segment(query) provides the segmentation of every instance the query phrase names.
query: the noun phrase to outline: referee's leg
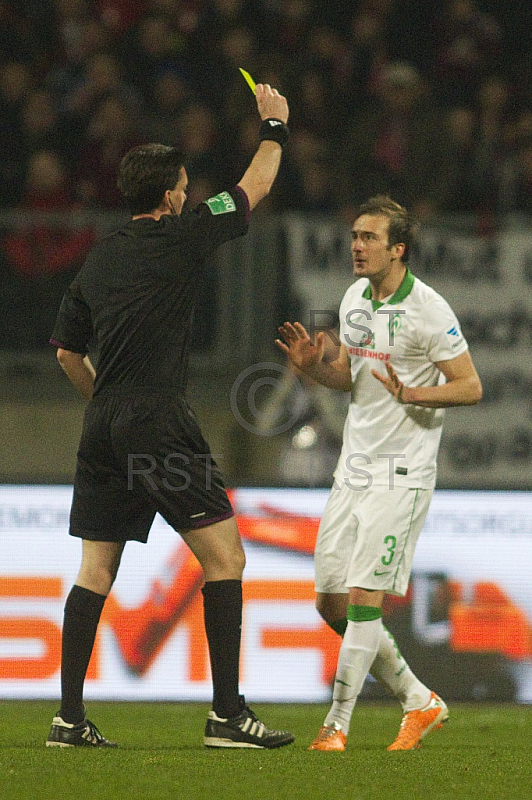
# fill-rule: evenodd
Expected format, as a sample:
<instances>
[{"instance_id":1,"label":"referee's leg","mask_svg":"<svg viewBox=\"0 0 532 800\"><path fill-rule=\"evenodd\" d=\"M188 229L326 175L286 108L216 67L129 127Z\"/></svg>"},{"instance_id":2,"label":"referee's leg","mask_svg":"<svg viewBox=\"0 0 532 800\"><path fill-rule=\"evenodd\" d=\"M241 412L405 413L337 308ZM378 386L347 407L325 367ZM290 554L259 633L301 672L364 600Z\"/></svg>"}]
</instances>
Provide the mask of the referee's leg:
<instances>
[{"instance_id":1,"label":"referee's leg","mask_svg":"<svg viewBox=\"0 0 532 800\"><path fill-rule=\"evenodd\" d=\"M82 548L82 563L75 583L70 592L65 604L62 638L61 694L61 708L59 714L63 721L70 724L76 724L84 720L83 689L86 674L103 606L116 576L125 542L96 541L83 539Z\"/></svg>"},{"instance_id":2,"label":"referee's leg","mask_svg":"<svg viewBox=\"0 0 532 800\"><path fill-rule=\"evenodd\" d=\"M242 574L245 564L245 558L235 518L231 518L180 534L197 558L203 568L206 582L203 588L205 629L208 640L213 684L213 710L219 718L235 717L240 712L239 687L239 667L242 614Z\"/></svg>"},{"instance_id":3,"label":"referee's leg","mask_svg":"<svg viewBox=\"0 0 532 800\"><path fill-rule=\"evenodd\" d=\"M185 542L192 551L202 566L206 582L213 582L221 580L241 580L245 562L245 557L235 517L230 518L199 528L180 533Z\"/></svg>"},{"instance_id":4,"label":"referee's leg","mask_svg":"<svg viewBox=\"0 0 532 800\"><path fill-rule=\"evenodd\" d=\"M125 542L97 541L84 539L82 545L82 562L76 580L76 585L105 596L109 593L117 574Z\"/></svg>"}]
</instances>

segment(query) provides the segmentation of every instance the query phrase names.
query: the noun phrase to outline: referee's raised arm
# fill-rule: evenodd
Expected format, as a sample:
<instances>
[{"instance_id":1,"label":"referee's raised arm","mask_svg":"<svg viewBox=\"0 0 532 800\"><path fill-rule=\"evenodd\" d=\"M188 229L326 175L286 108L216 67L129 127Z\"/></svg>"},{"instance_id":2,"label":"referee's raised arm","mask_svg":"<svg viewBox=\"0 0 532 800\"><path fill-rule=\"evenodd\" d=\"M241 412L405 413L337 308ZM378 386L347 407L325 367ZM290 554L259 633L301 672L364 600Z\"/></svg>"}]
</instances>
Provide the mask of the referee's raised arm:
<instances>
[{"instance_id":1,"label":"referee's raised arm","mask_svg":"<svg viewBox=\"0 0 532 800\"><path fill-rule=\"evenodd\" d=\"M238 184L247 195L251 210L269 193L277 175L281 159L282 148L288 139L289 133L287 125L289 111L286 98L268 84L256 84L256 96L258 109L262 122L259 133L260 143L257 151L244 175Z\"/></svg>"}]
</instances>

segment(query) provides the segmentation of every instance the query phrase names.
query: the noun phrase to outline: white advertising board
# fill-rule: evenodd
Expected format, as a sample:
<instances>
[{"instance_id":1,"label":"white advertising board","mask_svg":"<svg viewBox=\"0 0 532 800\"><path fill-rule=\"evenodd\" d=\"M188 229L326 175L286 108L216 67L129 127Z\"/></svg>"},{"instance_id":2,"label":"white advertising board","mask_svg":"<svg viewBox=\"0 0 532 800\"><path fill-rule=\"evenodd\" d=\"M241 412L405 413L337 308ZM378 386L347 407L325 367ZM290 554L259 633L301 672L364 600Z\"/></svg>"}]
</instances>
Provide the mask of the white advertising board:
<instances>
[{"instance_id":1,"label":"white advertising board","mask_svg":"<svg viewBox=\"0 0 532 800\"><path fill-rule=\"evenodd\" d=\"M515 686L513 699L532 703L532 666L529 635L532 616L532 493L436 492L414 562L411 626L418 643L428 646L444 643L462 652L496 653ZM329 698L339 640L322 622L314 608L312 549L319 519L328 495L325 490L285 489L235 489L232 495L246 549L241 672L243 692L255 701L324 701ZM202 617L201 571L176 533L157 516L147 546L131 542L125 550L119 574L105 608L86 684L85 698L132 700L209 700L212 692ZM71 486L0 486L0 698L55 698L59 697L61 624L65 599L76 577L82 545L67 534ZM435 576L444 576L454 594L446 619L431 620L429 589Z\"/></svg>"}]
</instances>

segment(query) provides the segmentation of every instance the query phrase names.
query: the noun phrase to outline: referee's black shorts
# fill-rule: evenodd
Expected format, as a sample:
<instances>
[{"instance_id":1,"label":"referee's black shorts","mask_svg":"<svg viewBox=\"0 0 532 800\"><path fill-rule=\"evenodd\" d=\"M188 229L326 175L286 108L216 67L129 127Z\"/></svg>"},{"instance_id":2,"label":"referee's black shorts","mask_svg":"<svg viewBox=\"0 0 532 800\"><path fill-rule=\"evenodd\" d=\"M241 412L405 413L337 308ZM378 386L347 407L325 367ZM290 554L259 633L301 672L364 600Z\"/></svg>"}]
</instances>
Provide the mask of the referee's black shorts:
<instances>
[{"instance_id":1,"label":"referee's black shorts","mask_svg":"<svg viewBox=\"0 0 532 800\"><path fill-rule=\"evenodd\" d=\"M160 513L177 532L206 526L233 516L233 511L225 489L220 471L201 432L195 416L183 397L139 393L134 397L113 392L94 398L86 408L78 455L70 520L70 535L90 540L119 542L131 540L146 542L156 512Z\"/></svg>"}]
</instances>

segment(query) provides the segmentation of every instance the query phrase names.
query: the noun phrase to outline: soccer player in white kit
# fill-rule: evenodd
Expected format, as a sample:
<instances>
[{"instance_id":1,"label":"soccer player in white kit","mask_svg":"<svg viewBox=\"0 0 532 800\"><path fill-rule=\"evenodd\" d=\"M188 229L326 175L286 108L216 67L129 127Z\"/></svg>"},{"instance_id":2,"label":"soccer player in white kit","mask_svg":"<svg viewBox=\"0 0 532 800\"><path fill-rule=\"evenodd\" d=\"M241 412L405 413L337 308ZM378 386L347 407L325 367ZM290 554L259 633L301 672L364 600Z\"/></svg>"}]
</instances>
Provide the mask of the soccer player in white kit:
<instances>
[{"instance_id":1,"label":"soccer player in white kit","mask_svg":"<svg viewBox=\"0 0 532 800\"><path fill-rule=\"evenodd\" d=\"M412 274L406 265L416 228L407 210L386 196L376 196L360 207L353 225L351 251L356 282L349 287L340 306L340 346L337 360L326 363L324 332L318 332L313 342L300 322L282 324L277 343L297 368L326 387L352 393L344 429L343 444L328 502L319 529L315 552L317 607L324 620L342 636L331 708L310 750L344 751L354 705L369 671L399 699L404 710L399 734L387 750L409 750L419 747L423 737L448 719L447 705L413 674L382 622L382 605L385 594L406 595L416 542L425 521L436 478L436 462L445 407L478 404L483 390L457 319L446 300Z\"/></svg>"}]
</instances>

